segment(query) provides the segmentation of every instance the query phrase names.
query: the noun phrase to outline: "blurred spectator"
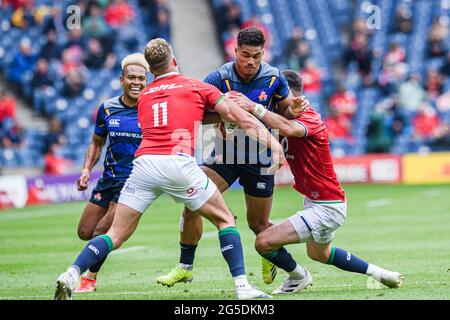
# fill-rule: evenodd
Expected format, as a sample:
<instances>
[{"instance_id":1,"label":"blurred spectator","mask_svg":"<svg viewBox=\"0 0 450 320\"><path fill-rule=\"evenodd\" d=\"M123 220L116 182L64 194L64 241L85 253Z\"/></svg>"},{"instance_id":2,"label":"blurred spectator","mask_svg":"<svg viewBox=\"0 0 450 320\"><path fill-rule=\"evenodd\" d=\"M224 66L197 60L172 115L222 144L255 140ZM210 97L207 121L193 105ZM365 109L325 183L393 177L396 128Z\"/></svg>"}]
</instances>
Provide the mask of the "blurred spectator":
<instances>
[{"instance_id":1,"label":"blurred spectator","mask_svg":"<svg viewBox=\"0 0 450 320\"><path fill-rule=\"evenodd\" d=\"M128 23L134 18L135 14L131 5L124 0L112 0L105 10L105 19L109 26L116 28Z\"/></svg>"},{"instance_id":2,"label":"blurred spectator","mask_svg":"<svg viewBox=\"0 0 450 320\"><path fill-rule=\"evenodd\" d=\"M8 4L12 6L14 10L24 7L29 0L4 0L3 3L7 5L9 5Z\"/></svg>"},{"instance_id":3,"label":"blurred spectator","mask_svg":"<svg viewBox=\"0 0 450 320\"><path fill-rule=\"evenodd\" d=\"M48 133L44 136L43 141L44 139L44 148L43 152L44 154L49 152L51 146L56 144L57 145L63 145L67 144L67 139L64 133L61 123L57 118L54 117L49 120L49 129Z\"/></svg>"},{"instance_id":4,"label":"blurred spectator","mask_svg":"<svg viewBox=\"0 0 450 320\"><path fill-rule=\"evenodd\" d=\"M47 34L47 39L46 43L42 46L39 54L39 58L43 58L49 61L55 60L59 60L61 56L61 49L59 45L57 44L56 39L56 31L52 30L49 30Z\"/></svg>"},{"instance_id":5,"label":"blurred spectator","mask_svg":"<svg viewBox=\"0 0 450 320\"><path fill-rule=\"evenodd\" d=\"M66 43L64 45L64 49L67 49L73 47L78 47L80 51L81 50L84 50L86 47L86 42L84 37L83 36L81 29L79 29L75 28L70 30L68 35L68 39Z\"/></svg>"},{"instance_id":6,"label":"blurred spectator","mask_svg":"<svg viewBox=\"0 0 450 320\"><path fill-rule=\"evenodd\" d=\"M341 114L352 118L356 111L357 102L355 93L351 91L346 89L345 85L343 83L339 83L338 88L335 94L333 94L330 100L330 106L334 113Z\"/></svg>"},{"instance_id":7,"label":"blurred spectator","mask_svg":"<svg viewBox=\"0 0 450 320\"><path fill-rule=\"evenodd\" d=\"M234 27L240 28L242 24L241 11L240 6L237 2L230 0L224 0L221 4L216 10L216 19L218 27L219 33L222 34Z\"/></svg>"},{"instance_id":8,"label":"blurred spectator","mask_svg":"<svg viewBox=\"0 0 450 320\"><path fill-rule=\"evenodd\" d=\"M305 68L306 60L310 58L311 54L310 47L307 41L305 40L304 40L299 43L295 52L295 58L294 58L289 61L289 65L291 69L298 70L304 68Z\"/></svg>"},{"instance_id":9,"label":"blurred spectator","mask_svg":"<svg viewBox=\"0 0 450 320\"><path fill-rule=\"evenodd\" d=\"M390 45L389 49L384 58L383 63L383 68L380 74L379 79L379 83L382 88L386 94L390 94L397 91L399 85L405 78L407 74L408 69L408 65L404 62L406 57L405 50L396 43Z\"/></svg>"},{"instance_id":10,"label":"blurred spectator","mask_svg":"<svg viewBox=\"0 0 450 320\"><path fill-rule=\"evenodd\" d=\"M443 81L442 77L437 70L430 69L427 73L427 77L425 83L425 88L427 92L428 96L429 99L433 100L435 99L442 94L443 90Z\"/></svg>"},{"instance_id":11,"label":"blurred spectator","mask_svg":"<svg viewBox=\"0 0 450 320\"><path fill-rule=\"evenodd\" d=\"M445 40L449 34L448 17L437 17L434 21L432 26L428 35L428 44L427 51L429 57L440 57L444 56L446 52L445 49Z\"/></svg>"},{"instance_id":12,"label":"blurred spectator","mask_svg":"<svg viewBox=\"0 0 450 320\"><path fill-rule=\"evenodd\" d=\"M360 34L366 37L370 37L371 33L371 29L369 29L367 23L366 19L365 19L361 17L356 17L352 25L352 27L351 38L354 39L356 35Z\"/></svg>"},{"instance_id":13,"label":"blurred spectator","mask_svg":"<svg viewBox=\"0 0 450 320\"><path fill-rule=\"evenodd\" d=\"M16 102L15 98L9 95L7 95L5 90L4 89L0 89L0 127L2 126L1 125L5 119L13 119L15 118L16 110Z\"/></svg>"},{"instance_id":14,"label":"blurred spectator","mask_svg":"<svg viewBox=\"0 0 450 320\"><path fill-rule=\"evenodd\" d=\"M71 166L72 162L63 158L63 157L58 154L60 146L57 144L51 144L48 151L44 157L44 174L49 175L60 175L67 172L67 168Z\"/></svg>"},{"instance_id":15,"label":"blurred spectator","mask_svg":"<svg viewBox=\"0 0 450 320\"><path fill-rule=\"evenodd\" d=\"M33 103L34 109L38 112L43 114L45 113L44 106L44 99L47 93L55 90L53 89L54 79L49 75L48 68L48 63L46 59L40 58L37 63L36 70L30 83L32 91L33 99Z\"/></svg>"},{"instance_id":16,"label":"blurred spectator","mask_svg":"<svg viewBox=\"0 0 450 320\"><path fill-rule=\"evenodd\" d=\"M351 134L351 122L347 117L340 115L329 115L325 121L325 124L328 130L329 136L331 141L339 139L349 142L353 141L353 138Z\"/></svg>"},{"instance_id":17,"label":"blurred spectator","mask_svg":"<svg viewBox=\"0 0 450 320\"><path fill-rule=\"evenodd\" d=\"M110 34L110 30L103 16L102 10L99 5L95 2L93 2L88 9L87 14L82 20L82 28L84 33L89 37L96 37L101 38L106 37Z\"/></svg>"},{"instance_id":18,"label":"blurred spectator","mask_svg":"<svg viewBox=\"0 0 450 320\"><path fill-rule=\"evenodd\" d=\"M152 36L152 38L162 38L168 40L166 41L170 41L171 37L171 28L169 11L167 10L159 10L157 14L157 23L156 28Z\"/></svg>"},{"instance_id":19,"label":"blurred spectator","mask_svg":"<svg viewBox=\"0 0 450 320\"><path fill-rule=\"evenodd\" d=\"M12 14L11 18L11 22L13 26L23 29L27 29L32 26L36 25L34 2L33 0L25 0L22 5L16 8Z\"/></svg>"},{"instance_id":20,"label":"blurred spectator","mask_svg":"<svg viewBox=\"0 0 450 320\"><path fill-rule=\"evenodd\" d=\"M31 41L27 38L22 38L20 45L20 51L15 54L13 59L11 63L8 68L8 80L12 83L17 85L21 83L22 77L26 72L32 70L35 61L35 57L31 54Z\"/></svg>"},{"instance_id":21,"label":"blurred spectator","mask_svg":"<svg viewBox=\"0 0 450 320\"><path fill-rule=\"evenodd\" d=\"M351 41L350 46L347 50L345 54L344 60L347 65L352 62L356 62L359 73L364 77L369 75L371 71L371 67L373 58L373 53L369 49L368 39L367 35L361 33L357 33Z\"/></svg>"},{"instance_id":22,"label":"blurred spectator","mask_svg":"<svg viewBox=\"0 0 450 320\"><path fill-rule=\"evenodd\" d=\"M78 46L71 46L70 48L66 49L62 52L62 58L58 67L58 74L62 77L66 77L71 71L76 70L77 70L83 67L82 60L82 55L83 53Z\"/></svg>"},{"instance_id":23,"label":"blurred spectator","mask_svg":"<svg viewBox=\"0 0 450 320\"><path fill-rule=\"evenodd\" d=\"M98 39L94 38L90 38L88 42L88 48L86 54L85 52L85 57L83 60L85 66L91 69L99 69L102 67L105 60L105 55Z\"/></svg>"},{"instance_id":24,"label":"blurred spectator","mask_svg":"<svg viewBox=\"0 0 450 320\"><path fill-rule=\"evenodd\" d=\"M224 41L223 47L224 45L225 56L225 60L228 62L233 61L235 57L235 50L237 46L237 38L239 31L240 33L240 28L233 25L228 33L229 34L228 38Z\"/></svg>"},{"instance_id":25,"label":"blurred spectator","mask_svg":"<svg viewBox=\"0 0 450 320\"><path fill-rule=\"evenodd\" d=\"M450 148L450 134L449 125L448 123L444 123L437 128L436 133L435 139L430 142L429 145L430 146L432 151L448 151Z\"/></svg>"},{"instance_id":26,"label":"blurred spectator","mask_svg":"<svg viewBox=\"0 0 450 320\"><path fill-rule=\"evenodd\" d=\"M406 121L402 108L399 106L398 99L395 97L391 98L387 98L385 102L387 126L389 130L390 139L392 144L397 136L399 136L403 131L406 125Z\"/></svg>"},{"instance_id":27,"label":"blurred spectator","mask_svg":"<svg viewBox=\"0 0 450 320\"><path fill-rule=\"evenodd\" d=\"M437 131L436 131L440 124L440 120L436 111L429 104L425 102L420 107L416 115L412 118L413 132L413 137L421 139L426 138L432 138L436 136Z\"/></svg>"},{"instance_id":28,"label":"blurred spectator","mask_svg":"<svg viewBox=\"0 0 450 320\"><path fill-rule=\"evenodd\" d=\"M399 101L400 107L412 112L415 112L423 101L426 99L426 93L421 84L420 74L412 74L409 79L405 82L401 83L399 87Z\"/></svg>"},{"instance_id":29,"label":"blurred spectator","mask_svg":"<svg viewBox=\"0 0 450 320\"><path fill-rule=\"evenodd\" d=\"M398 32L405 33L409 34L412 30L412 13L410 9L405 5L400 5L397 10L396 13L393 32Z\"/></svg>"},{"instance_id":30,"label":"blurred spectator","mask_svg":"<svg viewBox=\"0 0 450 320\"><path fill-rule=\"evenodd\" d=\"M9 148L19 148L23 147L25 143L24 136L24 132L22 126L20 126L15 120L10 127L6 130L6 134L3 136L2 141L3 146Z\"/></svg>"},{"instance_id":31,"label":"blurred spectator","mask_svg":"<svg viewBox=\"0 0 450 320\"><path fill-rule=\"evenodd\" d=\"M450 78L450 51L448 51L447 55L447 59L443 66L440 68L439 72L444 76L447 78Z\"/></svg>"},{"instance_id":32,"label":"blurred spectator","mask_svg":"<svg viewBox=\"0 0 450 320\"><path fill-rule=\"evenodd\" d=\"M391 144L388 135L387 129L385 125L385 116L383 108L380 104L374 110L370 117L370 121L367 130L367 138L366 153L388 153L390 150L390 146Z\"/></svg>"},{"instance_id":33,"label":"blurred spectator","mask_svg":"<svg viewBox=\"0 0 450 320\"><path fill-rule=\"evenodd\" d=\"M80 96L85 87L84 80L82 73L78 70L76 69L72 69L67 75L64 80L64 84L61 92L64 97L69 98Z\"/></svg>"},{"instance_id":34,"label":"blurred spectator","mask_svg":"<svg viewBox=\"0 0 450 320\"><path fill-rule=\"evenodd\" d=\"M304 39L304 35L302 27L296 26L292 29L292 32L290 38L286 41L285 48L285 54L288 59L291 59L295 57L298 46L303 39Z\"/></svg>"},{"instance_id":35,"label":"blurred spectator","mask_svg":"<svg viewBox=\"0 0 450 320\"><path fill-rule=\"evenodd\" d=\"M307 93L318 93L320 92L322 87L321 76L321 72L317 67L315 63L312 59L307 59L305 64L305 68L301 69L300 75L303 81L304 87L304 92Z\"/></svg>"},{"instance_id":36,"label":"blurred spectator","mask_svg":"<svg viewBox=\"0 0 450 320\"><path fill-rule=\"evenodd\" d=\"M440 112L446 112L450 111L450 91L447 91L442 95L437 98L436 103L437 110Z\"/></svg>"}]
</instances>

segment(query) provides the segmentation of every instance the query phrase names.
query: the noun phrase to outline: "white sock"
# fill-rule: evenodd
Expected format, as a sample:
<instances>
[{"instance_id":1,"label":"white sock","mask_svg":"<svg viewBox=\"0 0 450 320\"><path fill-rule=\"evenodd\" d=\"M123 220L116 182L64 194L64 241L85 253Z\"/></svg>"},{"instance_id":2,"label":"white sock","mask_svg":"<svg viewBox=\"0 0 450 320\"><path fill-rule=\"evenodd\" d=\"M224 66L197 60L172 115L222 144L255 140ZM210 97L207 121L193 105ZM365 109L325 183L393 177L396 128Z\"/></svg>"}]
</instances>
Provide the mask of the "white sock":
<instances>
[{"instance_id":1,"label":"white sock","mask_svg":"<svg viewBox=\"0 0 450 320\"><path fill-rule=\"evenodd\" d=\"M72 266L68 268L67 272L74 276L74 278L78 279L80 276L80 272L79 268L75 266Z\"/></svg>"},{"instance_id":2,"label":"white sock","mask_svg":"<svg viewBox=\"0 0 450 320\"><path fill-rule=\"evenodd\" d=\"M247 279L246 275L241 275L239 276L233 277L233 278L235 282L235 286L237 289L240 288L250 287L250 285Z\"/></svg>"},{"instance_id":3,"label":"white sock","mask_svg":"<svg viewBox=\"0 0 450 320\"><path fill-rule=\"evenodd\" d=\"M383 269L375 265L369 263L368 266L368 268L366 274L370 276L371 276L377 280L381 279L381 274Z\"/></svg>"},{"instance_id":4,"label":"white sock","mask_svg":"<svg viewBox=\"0 0 450 320\"><path fill-rule=\"evenodd\" d=\"M289 277L289 278L297 280L300 280L306 277L306 270L298 264L297 264L295 269L293 271L289 272L288 271Z\"/></svg>"},{"instance_id":5,"label":"white sock","mask_svg":"<svg viewBox=\"0 0 450 320\"><path fill-rule=\"evenodd\" d=\"M193 265L191 264L189 264L179 263L179 267L183 269L186 269L190 271L193 269Z\"/></svg>"}]
</instances>

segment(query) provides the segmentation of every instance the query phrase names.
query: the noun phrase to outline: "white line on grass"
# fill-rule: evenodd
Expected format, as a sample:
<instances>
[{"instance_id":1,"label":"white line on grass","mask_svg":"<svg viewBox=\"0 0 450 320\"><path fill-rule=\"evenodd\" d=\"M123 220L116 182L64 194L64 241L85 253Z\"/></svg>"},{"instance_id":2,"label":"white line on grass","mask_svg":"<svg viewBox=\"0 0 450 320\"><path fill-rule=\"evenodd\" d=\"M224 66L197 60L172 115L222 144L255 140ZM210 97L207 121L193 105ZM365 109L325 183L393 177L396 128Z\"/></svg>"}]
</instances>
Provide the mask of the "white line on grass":
<instances>
[{"instance_id":1,"label":"white line on grass","mask_svg":"<svg viewBox=\"0 0 450 320\"><path fill-rule=\"evenodd\" d=\"M442 195L444 192L444 191L440 189L434 188L435 189L430 189L422 192L423 195L429 197Z\"/></svg>"},{"instance_id":2,"label":"white line on grass","mask_svg":"<svg viewBox=\"0 0 450 320\"><path fill-rule=\"evenodd\" d=\"M366 207L369 208L374 208L384 206L386 206L393 203L393 200L389 198L381 198L383 199L370 200L366 202Z\"/></svg>"},{"instance_id":3,"label":"white line on grass","mask_svg":"<svg viewBox=\"0 0 450 320\"><path fill-rule=\"evenodd\" d=\"M111 252L110 255L126 253L134 251L138 251L146 249L145 248L145 246L132 246L134 247L122 248L118 249Z\"/></svg>"}]
</instances>

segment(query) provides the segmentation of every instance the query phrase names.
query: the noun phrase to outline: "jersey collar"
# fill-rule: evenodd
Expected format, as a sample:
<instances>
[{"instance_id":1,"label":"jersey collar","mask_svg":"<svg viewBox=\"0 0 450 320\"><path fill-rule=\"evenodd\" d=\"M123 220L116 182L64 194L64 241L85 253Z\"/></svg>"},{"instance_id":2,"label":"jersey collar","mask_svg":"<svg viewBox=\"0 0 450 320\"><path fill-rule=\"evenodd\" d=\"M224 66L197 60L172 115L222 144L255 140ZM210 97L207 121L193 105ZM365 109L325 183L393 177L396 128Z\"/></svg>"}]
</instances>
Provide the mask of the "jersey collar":
<instances>
[{"instance_id":1,"label":"jersey collar","mask_svg":"<svg viewBox=\"0 0 450 320\"><path fill-rule=\"evenodd\" d=\"M119 103L125 108L135 108L136 106L137 105L131 106L126 105L123 101L123 95L121 95L118 100L119 100Z\"/></svg>"},{"instance_id":2,"label":"jersey collar","mask_svg":"<svg viewBox=\"0 0 450 320\"><path fill-rule=\"evenodd\" d=\"M173 71L171 72L160 75L154 79L156 80L162 78L171 76L176 75L180 74L178 73L180 72Z\"/></svg>"},{"instance_id":3,"label":"jersey collar","mask_svg":"<svg viewBox=\"0 0 450 320\"><path fill-rule=\"evenodd\" d=\"M248 83L250 82L258 76L262 69L262 61L259 68L256 74L247 82L240 76L236 67L236 62L233 62L233 70L235 74L240 81L244 83Z\"/></svg>"}]
</instances>

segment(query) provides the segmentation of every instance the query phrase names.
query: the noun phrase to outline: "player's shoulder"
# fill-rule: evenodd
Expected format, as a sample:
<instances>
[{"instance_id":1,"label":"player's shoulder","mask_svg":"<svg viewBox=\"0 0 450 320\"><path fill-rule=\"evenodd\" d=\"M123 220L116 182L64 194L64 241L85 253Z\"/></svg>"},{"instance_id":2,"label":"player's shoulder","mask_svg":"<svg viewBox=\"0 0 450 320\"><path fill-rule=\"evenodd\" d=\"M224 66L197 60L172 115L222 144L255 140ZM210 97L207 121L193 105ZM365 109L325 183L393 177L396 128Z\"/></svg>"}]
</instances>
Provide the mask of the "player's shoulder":
<instances>
[{"instance_id":1,"label":"player's shoulder","mask_svg":"<svg viewBox=\"0 0 450 320\"><path fill-rule=\"evenodd\" d=\"M223 80L228 79L233 81L237 81L239 79L234 71L234 66L235 62L230 62L226 63L220 67L216 70L211 73L210 75L215 75L220 77L222 81Z\"/></svg>"},{"instance_id":2,"label":"player's shoulder","mask_svg":"<svg viewBox=\"0 0 450 320\"><path fill-rule=\"evenodd\" d=\"M277 68L265 62L262 62L261 65L261 69L258 75L257 74L257 78L274 77L278 77L278 79L281 75L281 71Z\"/></svg>"},{"instance_id":3,"label":"player's shoulder","mask_svg":"<svg viewBox=\"0 0 450 320\"><path fill-rule=\"evenodd\" d=\"M325 129L326 128L324 123L319 112L318 114L318 112L311 107L304 112L299 115L295 120L307 126L307 127L311 127L312 126L316 128L321 128Z\"/></svg>"},{"instance_id":4,"label":"player's shoulder","mask_svg":"<svg viewBox=\"0 0 450 320\"><path fill-rule=\"evenodd\" d=\"M103 102L100 107L104 109L104 110L116 108L119 109L123 109L124 107L121 102L120 98L120 94L119 96L113 97Z\"/></svg>"}]
</instances>

